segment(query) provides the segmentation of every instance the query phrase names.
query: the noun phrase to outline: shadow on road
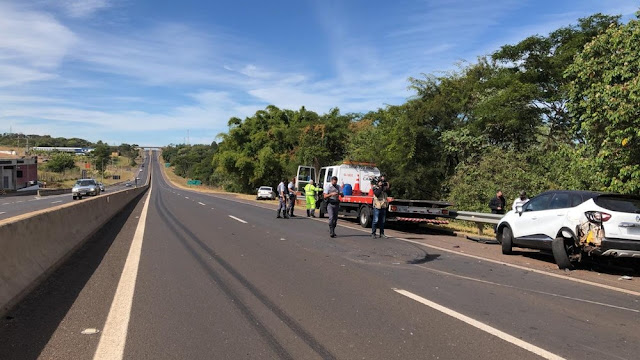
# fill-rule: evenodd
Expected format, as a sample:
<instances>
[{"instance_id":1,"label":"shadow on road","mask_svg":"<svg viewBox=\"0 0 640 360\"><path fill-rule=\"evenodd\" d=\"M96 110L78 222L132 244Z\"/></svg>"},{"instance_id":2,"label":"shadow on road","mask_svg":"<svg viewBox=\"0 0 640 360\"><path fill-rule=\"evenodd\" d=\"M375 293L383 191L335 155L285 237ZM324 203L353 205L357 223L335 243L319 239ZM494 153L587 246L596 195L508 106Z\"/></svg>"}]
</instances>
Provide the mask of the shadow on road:
<instances>
[{"instance_id":1,"label":"shadow on road","mask_svg":"<svg viewBox=\"0 0 640 360\"><path fill-rule=\"evenodd\" d=\"M86 284L100 264L115 239L140 200L139 196L127 206L88 240L66 261L18 304L8 311L4 318L0 319L0 359L6 360L13 359L37 359Z\"/></svg>"}]
</instances>

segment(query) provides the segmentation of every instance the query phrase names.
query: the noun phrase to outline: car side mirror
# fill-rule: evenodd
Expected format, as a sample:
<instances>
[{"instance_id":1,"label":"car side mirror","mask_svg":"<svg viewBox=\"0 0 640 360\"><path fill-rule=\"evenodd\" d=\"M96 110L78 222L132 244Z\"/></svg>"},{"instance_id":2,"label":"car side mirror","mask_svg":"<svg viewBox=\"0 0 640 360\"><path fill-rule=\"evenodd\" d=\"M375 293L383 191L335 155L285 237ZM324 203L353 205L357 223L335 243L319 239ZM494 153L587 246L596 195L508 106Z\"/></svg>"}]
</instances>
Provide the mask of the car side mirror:
<instances>
[{"instance_id":1,"label":"car side mirror","mask_svg":"<svg viewBox=\"0 0 640 360\"><path fill-rule=\"evenodd\" d=\"M523 207L522 205L518 205L517 207L516 205L516 212L521 216L523 212Z\"/></svg>"}]
</instances>

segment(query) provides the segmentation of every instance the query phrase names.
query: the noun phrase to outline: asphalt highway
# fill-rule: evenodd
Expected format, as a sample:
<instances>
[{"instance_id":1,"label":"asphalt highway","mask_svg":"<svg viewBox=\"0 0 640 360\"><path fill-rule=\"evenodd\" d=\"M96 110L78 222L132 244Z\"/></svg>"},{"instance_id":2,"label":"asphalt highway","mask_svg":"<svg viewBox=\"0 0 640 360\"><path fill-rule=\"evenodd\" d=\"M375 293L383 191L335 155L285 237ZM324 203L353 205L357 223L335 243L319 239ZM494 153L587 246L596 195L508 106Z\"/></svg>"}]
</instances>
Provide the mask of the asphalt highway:
<instances>
[{"instance_id":1,"label":"asphalt highway","mask_svg":"<svg viewBox=\"0 0 640 360\"><path fill-rule=\"evenodd\" d=\"M45 209L80 200L73 200L71 193L67 194L55 195L41 197L37 196L16 196L4 197L0 196L0 220ZM125 183L105 187L106 191L99 196L126 189ZM145 167L140 168L142 172L137 171L140 182L144 182L147 176L149 159L145 157ZM135 182L130 181L132 185Z\"/></svg>"},{"instance_id":2,"label":"asphalt highway","mask_svg":"<svg viewBox=\"0 0 640 360\"><path fill-rule=\"evenodd\" d=\"M374 239L361 229L339 226L337 238L329 238L326 219L275 219L275 211L264 206L175 188L163 179L158 162L153 160L152 187L139 201L131 204L0 322L0 359L362 359L520 359L549 358L588 359L637 359L640 352L640 296L590 285L426 247L404 238Z\"/></svg>"}]
</instances>

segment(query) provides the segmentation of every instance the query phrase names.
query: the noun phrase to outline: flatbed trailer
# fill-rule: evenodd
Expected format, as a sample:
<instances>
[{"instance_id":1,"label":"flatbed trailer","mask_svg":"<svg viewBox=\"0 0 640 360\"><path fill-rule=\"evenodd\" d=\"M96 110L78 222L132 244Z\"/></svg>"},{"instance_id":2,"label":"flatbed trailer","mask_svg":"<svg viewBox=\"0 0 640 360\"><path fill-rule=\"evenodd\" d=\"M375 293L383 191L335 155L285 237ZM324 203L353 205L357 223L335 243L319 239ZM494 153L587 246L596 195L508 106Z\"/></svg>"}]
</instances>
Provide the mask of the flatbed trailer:
<instances>
[{"instance_id":1,"label":"flatbed trailer","mask_svg":"<svg viewBox=\"0 0 640 360\"><path fill-rule=\"evenodd\" d=\"M318 186L322 188L329 182L332 176L337 176L342 187L347 184L353 189L355 194L340 196L339 215L347 217L357 218L362 227L371 227L373 215L373 195L371 189L370 179L380 176L380 171L372 164L346 163L339 165L321 168L320 175L317 179ZM450 217L448 208L453 204L444 201L426 200L400 199L389 197L389 205L387 211L386 222L397 222L411 224L421 223L442 224L448 224L446 218ZM310 178L316 180L315 169L308 166L300 166L298 169L297 184L297 189L301 191ZM320 210L320 218L326 214L326 202L320 197L315 206Z\"/></svg>"}]
</instances>

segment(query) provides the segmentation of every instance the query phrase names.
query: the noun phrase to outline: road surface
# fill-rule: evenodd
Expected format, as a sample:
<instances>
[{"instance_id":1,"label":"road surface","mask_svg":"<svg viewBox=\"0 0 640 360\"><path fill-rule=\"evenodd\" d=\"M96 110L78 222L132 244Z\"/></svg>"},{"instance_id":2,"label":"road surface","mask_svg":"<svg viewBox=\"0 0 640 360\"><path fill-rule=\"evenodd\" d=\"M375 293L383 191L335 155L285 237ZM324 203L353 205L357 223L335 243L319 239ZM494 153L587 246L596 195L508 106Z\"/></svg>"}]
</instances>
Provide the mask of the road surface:
<instances>
[{"instance_id":1,"label":"road surface","mask_svg":"<svg viewBox=\"0 0 640 360\"><path fill-rule=\"evenodd\" d=\"M372 239L364 229L339 226L336 239L329 238L326 219L275 219L275 211L260 204L247 203L211 194L200 194L173 187L162 178L158 164L154 160L151 190L110 222L53 275L7 315L0 329L0 359L11 359L469 359L524 359L547 358L589 359L637 359L640 352L640 298L634 293L604 288L423 246L408 238Z\"/></svg>"}]
</instances>

